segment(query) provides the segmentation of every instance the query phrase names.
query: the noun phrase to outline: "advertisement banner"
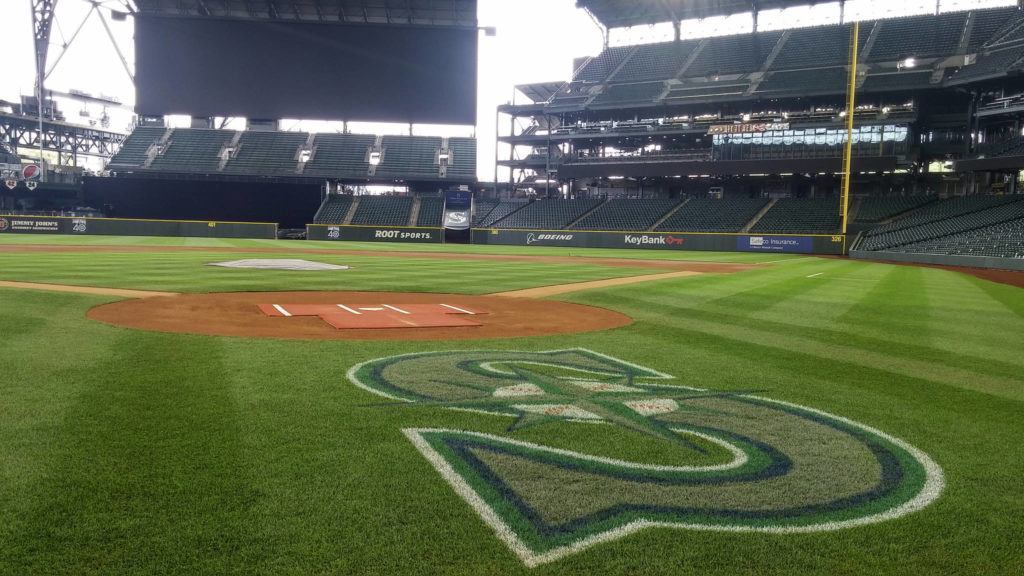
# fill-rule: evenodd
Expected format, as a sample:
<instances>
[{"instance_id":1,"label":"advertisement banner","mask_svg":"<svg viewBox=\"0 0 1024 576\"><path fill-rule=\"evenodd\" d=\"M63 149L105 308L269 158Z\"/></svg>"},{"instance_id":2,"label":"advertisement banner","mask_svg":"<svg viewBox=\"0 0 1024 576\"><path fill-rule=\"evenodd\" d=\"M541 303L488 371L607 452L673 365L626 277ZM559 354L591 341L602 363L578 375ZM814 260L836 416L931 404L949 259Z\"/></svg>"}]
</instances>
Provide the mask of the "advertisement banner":
<instances>
[{"instance_id":1,"label":"advertisement banner","mask_svg":"<svg viewBox=\"0 0 1024 576\"><path fill-rule=\"evenodd\" d=\"M719 251L724 252L751 251L806 253L839 255L845 252L845 236L799 236L753 236L742 234L634 232L605 232L568 230L546 231L539 230L473 229L472 240L475 244L570 247L695 251Z\"/></svg>"},{"instance_id":2,"label":"advertisement banner","mask_svg":"<svg viewBox=\"0 0 1024 576\"><path fill-rule=\"evenodd\" d=\"M310 224L307 228L307 239L312 240L374 242L436 243L441 243L443 239L443 228L405 227L326 225Z\"/></svg>"},{"instance_id":3,"label":"advertisement banner","mask_svg":"<svg viewBox=\"0 0 1024 576\"><path fill-rule=\"evenodd\" d=\"M62 220L52 218L44 218L20 216L0 216L0 233L8 232L19 233L44 233L57 234L63 232Z\"/></svg>"},{"instance_id":4,"label":"advertisement banner","mask_svg":"<svg viewBox=\"0 0 1024 576\"><path fill-rule=\"evenodd\" d=\"M272 239L277 237L277 225L272 223L148 220L72 217L55 217L0 215L0 233L93 234L97 235L134 236L199 237Z\"/></svg>"},{"instance_id":5,"label":"advertisement banner","mask_svg":"<svg viewBox=\"0 0 1024 576\"><path fill-rule=\"evenodd\" d=\"M761 133L769 131L789 130L791 125L787 122L763 122L759 123L726 124L710 126L707 134L712 135L732 134L755 133Z\"/></svg>"},{"instance_id":6,"label":"advertisement banner","mask_svg":"<svg viewBox=\"0 0 1024 576\"><path fill-rule=\"evenodd\" d=\"M770 252L793 253L813 253L813 238L805 236L738 236L736 249L745 252Z\"/></svg>"}]
</instances>

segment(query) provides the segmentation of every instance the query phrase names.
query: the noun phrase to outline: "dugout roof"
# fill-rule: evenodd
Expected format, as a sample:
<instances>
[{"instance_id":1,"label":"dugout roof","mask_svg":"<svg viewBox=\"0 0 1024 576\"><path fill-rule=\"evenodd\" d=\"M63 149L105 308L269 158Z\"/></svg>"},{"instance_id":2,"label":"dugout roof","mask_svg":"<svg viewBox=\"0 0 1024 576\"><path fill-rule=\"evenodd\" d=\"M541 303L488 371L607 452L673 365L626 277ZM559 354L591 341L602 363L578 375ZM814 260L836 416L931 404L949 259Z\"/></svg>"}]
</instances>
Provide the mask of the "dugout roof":
<instances>
[{"instance_id":1,"label":"dugout roof","mask_svg":"<svg viewBox=\"0 0 1024 576\"><path fill-rule=\"evenodd\" d=\"M477 27L476 0L135 0L140 14L171 16L319 22L409 25L472 28Z\"/></svg>"},{"instance_id":2,"label":"dugout roof","mask_svg":"<svg viewBox=\"0 0 1024 576\"><path fill-rule=\"evenodd\" d=\"M577 7L586 9L607 28L613 28L681 21L692 19L761 11L767 9L776 9L815 4L816 0L577 0Z\"/></svg>"}]
</instances>

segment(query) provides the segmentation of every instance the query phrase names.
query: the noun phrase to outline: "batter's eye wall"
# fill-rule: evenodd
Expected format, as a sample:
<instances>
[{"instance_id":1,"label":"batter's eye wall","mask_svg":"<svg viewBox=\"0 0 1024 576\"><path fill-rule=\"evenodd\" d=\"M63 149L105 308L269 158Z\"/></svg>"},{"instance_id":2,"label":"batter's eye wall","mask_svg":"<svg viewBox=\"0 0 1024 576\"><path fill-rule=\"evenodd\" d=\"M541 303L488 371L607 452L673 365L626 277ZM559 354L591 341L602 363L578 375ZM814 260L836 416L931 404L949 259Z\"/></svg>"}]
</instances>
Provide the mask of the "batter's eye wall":
<instances>
[{"instance_id":1,"label":"batter's eye wall","mask_svg":"<svg viewBox=\"0 0 1024 576\"><path fill-rule=\"evenodd\" d=\"M477 30L399 25L358 25L167 17L140 14L136 23L136 112L145 115L184 114L201 117L291 118L472 125L476 124Z\"/></svg>"}]
</instances>

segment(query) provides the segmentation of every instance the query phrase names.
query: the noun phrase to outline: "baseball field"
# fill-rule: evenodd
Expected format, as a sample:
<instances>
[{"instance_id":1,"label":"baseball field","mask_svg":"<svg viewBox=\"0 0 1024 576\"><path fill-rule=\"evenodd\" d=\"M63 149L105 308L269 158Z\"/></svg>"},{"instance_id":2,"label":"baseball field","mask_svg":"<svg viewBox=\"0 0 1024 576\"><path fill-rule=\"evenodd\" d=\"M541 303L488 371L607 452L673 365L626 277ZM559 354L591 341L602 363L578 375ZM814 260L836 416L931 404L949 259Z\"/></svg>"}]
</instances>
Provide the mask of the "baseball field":
<instances>
[{"instance_id":1,"label":"baseball field","mask_svg":"<svg viewBox=\"0 0 1024 576\"><path fill-rule=\"evenodd\" d=\"M860 574L1019 574L1024 572L1024 290L1013 274L987 280L957 271L794 255L231 240L226 239L0 236L0 575L653 574L679 575ZM209 266L238 259L303 260L348 268L304 271ZM392 327L352 328L342 322L379 323Z\"/></svg>"}]
</instances>

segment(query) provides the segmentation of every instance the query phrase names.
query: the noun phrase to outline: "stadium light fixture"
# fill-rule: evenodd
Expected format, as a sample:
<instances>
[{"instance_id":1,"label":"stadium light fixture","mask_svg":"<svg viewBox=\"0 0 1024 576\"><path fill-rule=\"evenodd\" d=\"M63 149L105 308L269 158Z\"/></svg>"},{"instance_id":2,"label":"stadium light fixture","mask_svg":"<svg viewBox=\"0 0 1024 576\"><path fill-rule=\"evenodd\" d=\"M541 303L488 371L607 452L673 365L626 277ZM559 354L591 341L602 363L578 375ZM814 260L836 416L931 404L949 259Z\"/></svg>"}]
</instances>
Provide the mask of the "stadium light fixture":
<instances>
[{"instance_id":1,"label":"stadium light fixture","mask_svg":"<svg viewBox=\"0 0 1024 576\"><path fill-rule=\"evenodd\" d=\"M909 57L902 61L899 67L904 68L911 69L916 67L916 59L913 57Z\"/></svg>"}]
</instances>

